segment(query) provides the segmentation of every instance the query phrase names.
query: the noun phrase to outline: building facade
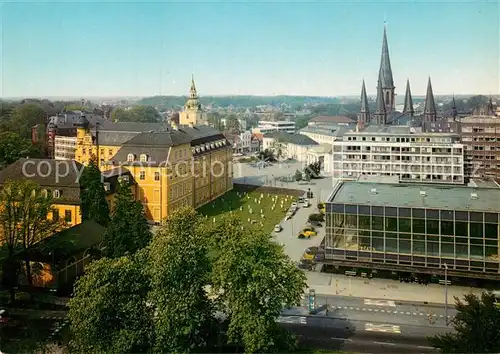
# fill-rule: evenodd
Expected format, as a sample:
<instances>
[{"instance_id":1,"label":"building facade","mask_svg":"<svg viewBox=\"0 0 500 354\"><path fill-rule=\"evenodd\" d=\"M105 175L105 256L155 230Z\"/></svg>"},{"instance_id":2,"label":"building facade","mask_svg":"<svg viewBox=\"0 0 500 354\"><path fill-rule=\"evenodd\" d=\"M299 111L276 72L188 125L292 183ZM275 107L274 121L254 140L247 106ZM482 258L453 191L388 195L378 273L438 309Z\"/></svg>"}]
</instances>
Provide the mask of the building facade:
<instances>
[{"instance_id":1,"label":"building facade","mask_svg":"<svg viewBox=\"0 0 500 354\"><path fill-rule=\"evenodd\" d=\"M311 148L319 145L319 144L307 136L299 134L289 134L285 132L275 132L264 135L263 140L263 150L270 149L279 158L285 159L287 158L296 160L300 162L307 162L308 158L308 152Z\"/></svg>"},{"instance_id":2,"label":"building facade","mask_svg":"<svg viewBox=\"0 0 500 354\"><path fill-rule=\"evenodd\" d=\"M500 182L500 118L493 116L470 116L462 119L461 124L461 140L465 150L465 164L466 176L470 178L475 178L492 179Z\"/></svg>"},{"instance_id":3,"label":"building facade","mask_svg":"<svg viewBox=\"0 0 500 354\"><path fill-rule=\"evenodd\" d=\"M258 122L258 127L256 128L260 133L264 134L274 132L285 132L291 134L295 133L296 128L295 126L295 122L291 121L264 121L262 120Z\"/></svg>"},{"instance_id":4,"label":"building facade","mask_svg":"<svg viewBox=\"0 0 500 354\"><path fill-rule=\"evenodd\" d=\"M355 180L362 175L399 176L400 180L404 182L464 184L464 157L463 146L460 142L458 134L444 133L420 133L412 128L403 126L388 126L384 127L370 126L364 130L344 133L341 140L333 142L333 176L339 179Z\"/></svg>"},{"instance_id":5,"label":"building facade","mask_svg":"<svg viewBox=\"0 0 500 354\"><path fill-rule=\"evenodd\" d=\"M442 274L446 266L450 275L472 278L484 278L500 280L500 263L499 214L497 206L500 195L500 188L482 188L410 185L354 182L341 182L336 186L326 204L325 260L334 264L352 267L368 267L374 269L423 273L428 274Z\"/></svg>"},{"instance_id":6,"label":"building facade","mask_svg":"<svg viewBox=\"0 0 500 354\"><path fill-rule=\"evenodd\" d=\"M54 151L54 160L75 160L75 154L77 142L77 138L70 136L55 136Z\"/></svg>"}]
</instances>

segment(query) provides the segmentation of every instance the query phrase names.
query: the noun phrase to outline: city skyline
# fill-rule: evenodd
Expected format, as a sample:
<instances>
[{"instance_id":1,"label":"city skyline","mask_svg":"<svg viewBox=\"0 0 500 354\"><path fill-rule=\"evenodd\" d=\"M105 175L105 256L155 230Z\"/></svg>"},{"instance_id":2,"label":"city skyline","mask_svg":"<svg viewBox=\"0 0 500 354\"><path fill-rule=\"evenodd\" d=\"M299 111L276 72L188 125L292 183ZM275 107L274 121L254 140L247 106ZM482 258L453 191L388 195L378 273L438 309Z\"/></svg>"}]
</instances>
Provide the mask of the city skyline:
<instances>
[{"instance_id":1,"label":"city skyline","mask_svg":"<svg viewBox=\"0 0 500 354\"><path fill-rule=\"evenodd\" d=\"M199 95L268 95L359 96L364 78L368 95L375 96L384 22L386 17L388 42L397 96L404 96L405 84L408 77L415 96L424 96L428 77L432 79L435 94L497 94L499 90L499 50L498 46L499 4L477 1L468 3L444 2L438 4L418 3L211 3L44 3L7 3L0 7L2 43L1 50L1 97L42 97L187 95L192 72L195 76Z\"/></svg>"}]
</instances>

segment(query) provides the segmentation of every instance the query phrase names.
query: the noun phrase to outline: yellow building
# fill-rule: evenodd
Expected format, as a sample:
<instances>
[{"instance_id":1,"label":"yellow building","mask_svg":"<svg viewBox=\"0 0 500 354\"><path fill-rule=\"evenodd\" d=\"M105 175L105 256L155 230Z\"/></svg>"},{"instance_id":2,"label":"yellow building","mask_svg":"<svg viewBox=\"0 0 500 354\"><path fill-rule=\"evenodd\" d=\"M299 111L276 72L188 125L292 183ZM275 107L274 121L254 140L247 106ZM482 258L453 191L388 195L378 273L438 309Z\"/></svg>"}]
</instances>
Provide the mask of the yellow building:
<instances>
[{"instance_id":1,"label":"yellow building","mask_svg":"<svg viewBox=\"0 0 500 354\"><path fill-rule=\"evenodd\" d=\"M129 172L136 184L134 194L144 206L146 215L151 222L158 223L169 215L173 210L182 206L197 208L215 199L233 188L232 179L232 148L221 132L206 125L206 113L202 111L196 91L194 80L192 80L190 96L180 117L180 124L169 126L159 123L104 123L97 129L91 129L84 116L77 124L77 141L75 155L75 160L86 165L93 154L97 156L103 175L107 175L111 169L117 173Z\"/></svg>"},{"instance_id":2,"label":"yellow building","mask_svg":"<svg viewBox=\"0 0 500 354\"><path fill-rule=\"evenodd\" d=\"M81 187L79 179L83 170L84 166L76 161L69 160L36 159L28 158L22 158L0 171L0 185L2 185L8 180L19 180L28 179L33 181L40 186L44 195L51 196L53 200L53 212L47 217L51 219L63 220L68 227L76 225L81 223L80 193ZM135 182L128 171L110 171L104 177L104 185L107 195L107 200L111 205L113 197L119 178L126 177L131 185Z\"/></svg>"},{"instance_id":3,"label":"yellow building","mask_svg":"<svg viewBox=\"0 0 500 354\"><path fill-rule=\"evenodd\" d=\"M186 103L183 111L179 113L179 124L184 125L208 125L207 113L203 111L200 102L199 102L196 88L194 80L194 76L191 81L191 86L190 91L189 98Z\"/></svg>"}]
</instances>

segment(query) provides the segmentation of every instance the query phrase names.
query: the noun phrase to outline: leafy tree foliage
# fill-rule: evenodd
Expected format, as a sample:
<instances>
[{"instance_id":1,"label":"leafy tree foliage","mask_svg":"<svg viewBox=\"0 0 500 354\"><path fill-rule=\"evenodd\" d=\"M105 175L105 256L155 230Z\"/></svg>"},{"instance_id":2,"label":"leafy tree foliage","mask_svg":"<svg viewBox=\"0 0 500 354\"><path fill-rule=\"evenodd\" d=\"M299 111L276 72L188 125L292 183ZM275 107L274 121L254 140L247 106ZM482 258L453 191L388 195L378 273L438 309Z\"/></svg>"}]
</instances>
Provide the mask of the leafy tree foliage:
<instances>
[{"instance_id":1,"label":"leafy tree foliage","mask_svg":"<svg viewBox=\"0 0 500 354\"><path fill-rule=\"evenodd\" d=\"M216 257L213 262L213 269L212 278L214 291L220 294L225 313L229 316L228 340L232 343L243 343L246 352L267 352L277 350L291 350L294 344L280 328L277 319L284 307L290 307L299 304L306 285L305 276L285 254L282 247L273 241L271 236L253 227L243 226L242 221L234 217L230 217L223 220L221 225L208 234L217 241L211 245L216 248ZM282 345L288 346L283 349Z\"/></svg>"},{"instance_id":2,"label":"leafy tree foliage","mask_svg":"<svg viewBox=\"0 0 500 354\"><path fill-rule=\"evenodd\" d=\"M480 297L473 294L468 294L464 296L464 303L456 298L456 304L457 314L452 322L455 332L442 335L437 335L430 338L432 345L443 353L498 353L500 350L500 309L495 304L495 296L491 293L484 292Z\"/></svg>"},{"instance_id":3,"label":"leafy tree foliage","mask_svg":"<svg viewBox=\"0 0 500 354\"><path fill-rule=\"evenodd\" d=\"M76 282L74 296L69 302L69 311L70 327L73 337L70 346L72 353L141 353L148 352L152 341L153 329L153 309L146 301L149 288L149 279L145 271L146 256L144 251L131 256L113 259L105 258L92 262L82 277Z\"/></svg>"},{"instance_id":4,"label":"leafy tree foliage","mask_svg":"<svg viewBox=\"0 0 500 354\"><path fill-rule=\"evenodd\" d=\"M128 110L121 108L115 108L111 113L111 118L113 121L124 122L158 122L162 119L159 113L153 106L147 106L142 105L136 106Z\"/></svg>"},{"instance_id":5,"label":"leafy tree foliage","mask_svg":"<svg viewBox=\"0 0 500 354\"><path fill-rule=\"evenodd\" d=\"M207 117L209 125L221 131L225 130L223 129L225 128L223 122L222 124L221 115L217 112L212 112L208 113Z\"/></svg>"},{"instance_id":6,"label":"leafy tree foliage","mask_svg":"<svg viewBox=\"0 0 500 354\"><path fill-rule=\"evenodd\" d=\"M174 212L168 219L163 227L154 237L150 247L150 265L152 289L149 297L158 312L155 321L155 352L167 353L176 352L189 352L201 349L207 346L210 336L210 331L213 327L213 309L205 291L205 287L208 283L210 272L207 246L200 217L193 209L186 208Z\"/></svg>"},{"instance_id":7,"label":"leafy tree foliage","mask_svg":"<svg viewBox=\"0 0 500 354\"><path fill-rule=\"evenodd\" d=\"M32 144L30 140L20 137L19 134L11 132L4 132L0 134L0 167L6 166L18 160L19 158L28 156L31 157L41 157L42 153L40 150L40 148Z\"/></svg>"},{"instance_id":8,"label":"leafy tree foliage","mask_svg":"<svg viewBox=\"0 0 500 354\"><path fill-rule=\"evenodd\" d=\"M85 167L80 179L80 184L81 188L80 192L82 220L92 220L104 226L108 225L109 219L109 206L107 202L104 187L101 178L102 176L98 166L97 158L93 155L87 167Z\"/></svg>"},{"instance_id":9,"label":"leafy tree foliage","mask_svg":"<svg viewBox=\"0 0 500 354\"><path fill-rule=\"evenodd\" d=\"M302 172L300 170L296 170L295 175L295 180L297 181L301 181L303 176L302 177Z\"/></svg>"},{"instance_id":10,"label":"leafy tree foliage","mask_svg":"<svg viewBox=\"0 0 500 354\"><path fill-rule=\"evenodd\" d=\"M7 130L19 134L22 138L26 139L30 139L31 135L32 127L37 124L44 124L47 115L45 111L38 105L29 103L29 104L20 105L14 108L10 114L10 118L6 122L6 126Z\"/></svg>"},{"instance_id":11,"label":"leafy tree foliage","mask_svg":"<svg viewBox=\"0 0 500 354\"><path fill-rule=\"evenodd\" d=\"M239 134L241 130L240 124L237 117L233 112L232 114L230 114L226 117L225 128L230 132L235 134Z\"/></svg>"},{"instance_id":12,"label":"leafy tree foliage","mask_svg":"<svg viewBox=\"0 0 500 354\"><path fill-rule=\"evenodd\" d=\"M265 149L264 151L260 151L258 154L258 158L263 161L267 161L272 162L277 160L273 151L269 149Z\"/></svg>"},{"instance_id":13,"label":"leafy tree foliage","mask_svg":"<svg viewBox=\"0 0 500 354\"><path fill-rule=\"evenodd\" d=\"M132 254L148 245L151 239L151 234L147 220L145 216L144 209L142 205L139 201L135 201L129 186L124 183L120 183L117 189L114 206L112 213L110 222L104 236L105 255L109 257L119 257L128 253Z\"/></svg>"},{"instance_id":14,"label":"leafy tree foliage","mask_svg":"<svg viewBox=\"0 0 500 354\"><path fill-rule=\"evenodd\" d=\"M311 178L319 178L321 174L321 164L318 160L317 162L312 163L307 166L305 171L306 175L309 174Z\"/></svg>"},{"instance_id":15,"label":"leafy tree foliage","mask_svg":"<svg viewBox=\"0 0 500 354\"><path fill-rule=\"evenodd\" d=\"M11 289L17 283L17 267L13 259L14 254L16 250L26 250L41 240L53 234L63 224L58 220L48 219L49 214L53 211L51 195L46 196L42 194L41 187L31 180L11 180L6 182L0 192L0 204L3 206L0 209L0 225L2 229L1 238L1 242L7 247L7 283ZM26 276L29 284L32 284L32 275L30 263L26 258L25 263ZM14 292L11 290L11 297Z\"/></svg>"}]
</instances>

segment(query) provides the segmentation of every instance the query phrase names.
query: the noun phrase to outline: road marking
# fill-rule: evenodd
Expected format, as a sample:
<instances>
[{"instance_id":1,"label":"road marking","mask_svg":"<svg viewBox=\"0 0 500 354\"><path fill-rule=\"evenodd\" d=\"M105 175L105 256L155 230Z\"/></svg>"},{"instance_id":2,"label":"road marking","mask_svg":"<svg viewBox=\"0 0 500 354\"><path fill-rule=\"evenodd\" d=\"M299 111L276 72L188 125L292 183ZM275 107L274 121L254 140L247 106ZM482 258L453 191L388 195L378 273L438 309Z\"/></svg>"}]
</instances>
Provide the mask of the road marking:
<instances>
[{"instance_id":1,"label":"road marking","mask_svg":"<svg viewBox=\"0 0 500 354\"><path fill-rule=\"evenodd\" d=\"M395 314L399 313L397 312L399 311L394 311Z\"/></svg>"},{"instance_id":2,"label":"road marking","mask_svg":"<svg viewBox=\"0 0 500 354\"><path fill-rule=\"evenodd\" d=\"M396 345L395 343L383 342L379 342L375 341L372 343L376 344L385 345L392 345L392 346Z\"/></svg>"},{"instance_id":3,"label":"road marking","mask_svg":"<svg viewBox=\"0 0 500 354\"><path fill-rule=\"evenodd\" d=\"M353 307L349 307L350 310L353 310Z\"/></svg>"},{"instance_id":4,"label":"road marking","mask_svg":"<svg viewBox=\"0 0 500 354\"><path fill-rule=\"evenodd\" d=\"M292 316L279 316L277 322L281 323L298 324L307 324L307 319L306 317Z\"/></svg>"},{"instance_id":5,"label":"road marking","mask_svg":"<svg viewBox=\"0 0 500 354\"><path fill-rule=\"evenodd\" d=\"M410 312L406 312L406 315L410 315Z\"/></svg>"},{"instance_id":6,"label":"road marking","mask_svg":"<svg viewBox=\"0 0 500 354\"><path fill-rule=\"evenodd\" d=\"M443 315L439 315L440 319L441 318L445 317Z\"/></svg>"},{"instance_id":7,"label":"road marking","mask_svg":"<svg viewBox=\"0 0 500 354\"><path fill-rule=\"evenodd\" d=\"M352 339L348 338L341 338L335 337L331 337L332 340L347 341L352 341Z\"/></svg>"},{"instance_id":8,"label":"road marking","mask_svg":"<svg viewBox=\"0 0 500 354\"><path fill-rule=\"evenodd\" d=\"M356 310L360 310L360 308L356 308Z\"/></svg>"},{"instance_id":9,"label":"road marking","mask_svg":"<svg viewBox=\"0 0 500 354\"><path fill-rule=\"evenodd\" d=\"M378 312L378 309L374 309L375 312Z\"/></svg>"},{"instance_id":10,"label":"road marking","mask_svg":"<svg viewBox=\"0 0 500 354\"><path fill-rule=\"evenodd\" d=\"M374 310L370 308L370 309L367 310L370 311L370 312Z\"/></svg>"},{"instance_id":11,"label":"road marking","mask_svg":"<svg viewBox=\"0 0 500 354\"><path fill-rule=\"evenodd\" d=\"M344 307L344 309L348 309L348 307Z\"/></svg>"},{"instance_id":12,"label":"road marking","mask_svg":"<svg viewBox=\"0 0 500 354\"><path fill-rule=\"evenodd\" d=\"M366 308L362 308L362 311L366 311Z\"/></svg>"},{"instance_id":13,"label":"road marking","mask_svg":"<svg viewBox=\"0 0 500 354\"><path fill-rule=\"evenodd\" d=\"M368 299L364 299L364 304L366 305L379 306L383 306L396 307L395 301L380 300Z\"/></svg>"},{"instance_id":14,"label":"road marking","mask_svg":"<svg viewBox=\"0 0 500 354\"><path fill-rule=\"evenodd\" d=\"M396 325L386 324L378 324L366 323L365 326L365 330L368 331L380 332L391 333L395 333L400 334L401 332L400 326Z\"/></svg>"},{"instance_id":15,"label":"road marking","mask_svg":"<svg viewBox=\"0 0 500 354\"><path fill-rule=\"evenodd\" d=\"M384 312L386 311L382 309L381 311L380 309L380 312Z\"/></svg>"},{"instance_id":16,"label":"road marking","mask_svg":"<svg viewBox=\"0 0 500 354\"><path fill-rule=\"evenodd\" d=\"M418 348L423 349L435 349L433 347L425 346L418 346Z\"/></svg>"},{"instance_id":17,"label":"road marking","mask_svg":"<svg viewBox=\"0 0 500 354\"><path fill-rule=\"evenodd\" d=\"M413 315L417 315L417 313L413 313Z\"/></svg>"},{"instance_id":18,"label":"road marking","mask_svg":"<svg viewBox=\"0 0 500 354\"><path fill-rule=\"evenodd\" d=\"M420 313L420 315L424 315L424 313Z\"/></svg>"}]
</instances>

